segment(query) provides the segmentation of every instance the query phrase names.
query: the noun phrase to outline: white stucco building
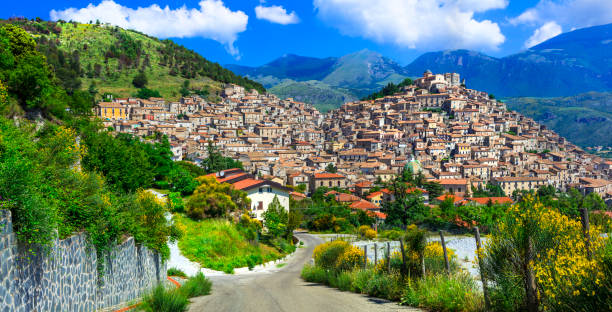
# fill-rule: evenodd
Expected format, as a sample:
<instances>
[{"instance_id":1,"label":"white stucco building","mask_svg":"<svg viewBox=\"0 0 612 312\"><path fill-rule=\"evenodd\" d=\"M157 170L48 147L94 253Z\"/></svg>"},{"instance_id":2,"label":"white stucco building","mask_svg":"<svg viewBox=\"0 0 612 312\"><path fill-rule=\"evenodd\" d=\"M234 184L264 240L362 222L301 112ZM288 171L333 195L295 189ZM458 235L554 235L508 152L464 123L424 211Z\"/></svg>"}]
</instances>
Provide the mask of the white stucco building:
<instances>
[{"instance_id":1,"label":"white stucco building","mask_svg":"<svg viewBox=\"0 0 612 312\"><path fill-rule=\"evenodd\" d=\"M273 181L254 178L251 174L246 173L239 169L229 169L212 174L220 183L228 183L233 185L235 189L241 190L247 193L247 197L251 200L251 209L250 213L258 220L263 220L263 214L272 202L276 195L282 207L289 211L289 198L291 189Z\"/></svg>"}]
</instances>

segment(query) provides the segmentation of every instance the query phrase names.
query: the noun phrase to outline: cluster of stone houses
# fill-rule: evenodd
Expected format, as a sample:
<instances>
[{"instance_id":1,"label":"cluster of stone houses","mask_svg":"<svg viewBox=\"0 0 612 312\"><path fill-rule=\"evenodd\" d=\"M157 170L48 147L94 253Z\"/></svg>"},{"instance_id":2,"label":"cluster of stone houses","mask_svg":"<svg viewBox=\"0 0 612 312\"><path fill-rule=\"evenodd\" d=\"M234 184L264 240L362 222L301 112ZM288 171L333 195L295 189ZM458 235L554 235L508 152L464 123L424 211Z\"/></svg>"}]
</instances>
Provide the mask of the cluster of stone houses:
<instances>
[{"instance_id":1,"label":"cluster of stone houses","mask_svg":"<svg viewBox=\"0 0 612 312\"><path fill-rule=\"evenodd\" d=\"M371 101L350 102L324 115L310 105L289 99L282 100L272 94L260 94L229 83L224 90L219 103L211 103L197 96L185 97L174 103L160 98L141 99L127 98L98 103L95 110L98 116L117 131L147 136L160 131L169 137L175 159L188 159L197 163L206 157L207 145L211 142L226 155L242 162L246 172L275 181L280 185L304 186L308 194L320 186L350 189L354 195L376 207L391 196L372 196L363 186L378 181L387 181L407 166L424 174L427 179L439 182L447 192L463 197L469 197L472 188L489 184L499 185L509 197L514 191L536 189L544 185L552 185L561 189L576 188L585 193L597 192L605 199L612 200L612 162L585 152L546 127L516 112L508 111L504 103L490 98L487 93L465 88L457 73L437 74L426 72L414 85L405 87L401 93ZM324 172L331 163L338 169L336 173Z\"/></svg>"}]
</instances>

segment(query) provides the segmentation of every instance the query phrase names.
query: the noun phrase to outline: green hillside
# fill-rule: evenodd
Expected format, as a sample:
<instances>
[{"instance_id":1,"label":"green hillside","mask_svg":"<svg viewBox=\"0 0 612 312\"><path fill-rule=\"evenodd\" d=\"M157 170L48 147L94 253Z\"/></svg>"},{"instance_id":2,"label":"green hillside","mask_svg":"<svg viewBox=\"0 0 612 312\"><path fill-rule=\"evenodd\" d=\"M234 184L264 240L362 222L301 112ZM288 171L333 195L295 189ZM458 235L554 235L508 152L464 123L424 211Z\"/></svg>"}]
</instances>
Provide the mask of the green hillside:
<instances>
[{"instance_id":1,"label":"green hillside","mask_svg":"<svg viewBox=\"0 0 612 312\"><path fill-rule=\"evenodd\" d=\"M256 89L261 92L266 92L261 84L235 74L216 63L210 62L195 52L168 40L160 40L135 31L107 25L70 23L63 22L32 21L24 19L12 19L1 23L12 23L23 28L35 37L39 49L47 58L49 64L54 68L56 75L68 92L79 89L92 91L98 94L111 93L120 97L134 96L139 90L132 82L141 71L147 76L145 88L159 91L161 96L175 101L183 94L194 93L209 95L211 99L215 98L224 83L229 82L241 85L248 89Z\"/></svg>"},{"instance_id":2,"label":"green hillside","mask_svg":"<svg viewBox=\"0 0 612 312\"><path fill-rule=\"evenodd\" d=\"M312 104L320 110L326 111L338 107L344 103L369 95L390 83L399 83L406 77L407 71L398 64L380 54L366 49L337 58L330 57L321 59L294 55L285 55L271 62L259 67L253 67L234 65L225 65L239 75L245 75L269 88L271 93L283 98L290 97Z\"/></svg>"},{"instance_id":3,"label":"green hillside","mask_svg":"<svg viewBox=\"0 0 612 312\"><path fill-rule=\"evenodd\" d=\"M330 86L326 84L315 80L299 82L291 80L285 80L269 89L269 91L283 99L290 98L294 98L295 100L313 104L319 111L324 112L334 109L343 103L357 100L357 98L348 91L344 89L336 88Z\"/></svg>"},{"instance_id":4,"label":"green hillside","mask_svg":"<svg viewBox=\"0 0 612 312\"><path fill-rule=\"evenodd\" d=\"M612 93L590 92L574 96L550 98L510 98L506 100L508 107L541 122L572 142L583 147L593 147L597 146L612 147L612 107Z\"/></svg>"}]
</instances>

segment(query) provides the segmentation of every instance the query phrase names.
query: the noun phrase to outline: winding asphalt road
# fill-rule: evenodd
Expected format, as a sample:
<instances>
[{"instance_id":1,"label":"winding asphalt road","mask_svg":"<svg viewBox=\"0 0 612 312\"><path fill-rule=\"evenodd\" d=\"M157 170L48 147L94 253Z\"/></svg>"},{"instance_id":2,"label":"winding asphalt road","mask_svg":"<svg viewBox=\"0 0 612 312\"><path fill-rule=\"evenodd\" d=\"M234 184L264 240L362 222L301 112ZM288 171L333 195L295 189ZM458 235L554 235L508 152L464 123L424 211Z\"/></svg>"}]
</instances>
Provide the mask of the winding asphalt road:
<instances>
[{"instance_id":1,"label":"winding asphalt road","mask_svg":"<svg viewBox=\"0 0 612 312\"><path fill-rule=\"evenodd\" d=\"M300 273L304 264L310 261L314 247L323 242L320 238L307 234L295 234L304 244L303 248L298 248L294 256L289 259L285 266L263 272L241 275L210 276L213 283L212 295L193 298L189 308L189 312L203 311L280 312L300 312L305 311L322 312L401 311L423 311L418 309L399 306L398 304L384 300L363 295L340 291L326 286L303 281L300 277Z\"/></svg>"}]
</instances>

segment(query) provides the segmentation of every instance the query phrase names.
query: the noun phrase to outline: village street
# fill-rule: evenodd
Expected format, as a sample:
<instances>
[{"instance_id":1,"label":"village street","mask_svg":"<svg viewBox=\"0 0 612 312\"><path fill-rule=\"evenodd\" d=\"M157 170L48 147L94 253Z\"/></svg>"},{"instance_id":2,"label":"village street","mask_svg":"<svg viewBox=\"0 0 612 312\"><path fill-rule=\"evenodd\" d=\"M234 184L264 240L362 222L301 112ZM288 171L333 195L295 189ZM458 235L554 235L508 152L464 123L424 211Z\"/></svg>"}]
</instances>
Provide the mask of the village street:
<instances>
[{"instance_id":1,"label":"village street","mask_svg":"<svg viewBox=\"0 0 612 312\"><path fill-rule=\"evenodd\" d=\"M295 234L305 244L297 249L294 255L287 260L286 265L280 268L255 272L251 274L223 275L217 275L209 276L213 283L213 290L211 295L192 299L192 303L189 307L189 311L239 311L243 312L254 311L270 312L281 311L293 312L306 311L324 312L329 311L339 312L382 311L422 311L418 309L400 306L396 303L363 295L341 291L321 285L305 282L300 277L300 273L304 264L310 261L314 247L323 242L320 238L309 234Z\"/></svg>"}]
</instances>

